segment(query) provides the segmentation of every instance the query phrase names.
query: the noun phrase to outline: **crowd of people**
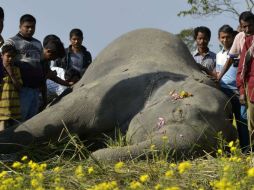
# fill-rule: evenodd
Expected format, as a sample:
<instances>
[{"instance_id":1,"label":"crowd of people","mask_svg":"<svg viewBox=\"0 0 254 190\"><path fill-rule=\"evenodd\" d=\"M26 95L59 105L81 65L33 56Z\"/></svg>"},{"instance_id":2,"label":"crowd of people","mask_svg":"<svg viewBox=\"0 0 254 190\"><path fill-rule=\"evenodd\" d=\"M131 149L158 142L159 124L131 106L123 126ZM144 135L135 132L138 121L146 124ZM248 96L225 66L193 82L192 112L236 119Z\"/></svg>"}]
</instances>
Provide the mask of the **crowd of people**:
<instances>
[{"instance_id":1,"label":"crowd of people","mask_svg":"<svg viewBox=\"0 0 254 190\"><path fill-rule=\"evenodd\" d=\"M4 40L1 34L3 29L4 17L4 11L2 7L0 7L0 45L1 49L0 70L0 131L25 121L31 118L43 110L49 101L49 97L56 96L63 92L64 88L59 88L63 86L68 87L76 83L84 74L86 70L92 61L91 53L82 45L83 39L83 34L81 30L77 28L72 29L70 32L70 46L65 49L63 44L58 36L52 34L45 37L42 43L33 37L35 31L36 21L35 17L29 14L26 14L20 17L19 30L16 35L6 40ZM51 96L47 93L51 91ZM54 64L52 65L52 60Z\"/></svg>"},{"instance_id":2,"label":"crowd of people","mask_svg":"<svg viewBox=\"0 0 254 190\"><path fill-rule=\"evenodd\" d=\"M219 28L218 33L218 38L222 48L217 54L209 50L208 44L209 44L211 33L209 27L201 26L194 29L194 39L198 48L192 54L199 67L219 84L220 88L228 97L232 106L232 121L234 116L239 137L240 145L243 151L249 150L251 141L253 144L254 136L254 62L254 18L254 14L248 10L240 14L239 19L239 26L237 32L230 25L224 25Z\"/></svg>"},{"instance_id":3,"label":"crowd of people","mask_svg":"<svg viewBox=\"0 0 254 190\"><path fill-rule=\"evenodd\" d=\"M28 14L21 16L18 34L4 41L1 35L3 29L4 15L4 11L0 6L0 45L1 49L0 70L0 131L29 119L44 109L48 102L53 97L61 94L65 88L74 84L81 78L92 61L91 53L82 45L83 39L83 34L81 30L77 28L70 30L70 45L65 49L63 44L57 36L52 34L45 37L42 43L33 37L35 30L36 20L32 15ZM197 48L192 54L194 59L199 67L219 84L220 88L228 97L232 105L232 109L238 132L241 149L246 150L249 146L250 142L254 139L254 60L254 15L249 11L245 11L239 17L239 27L237 31L227 24L220 27L218 31L218 39L222 48L217 54L209 50L209 43L211 36L211 32L209 28L205 26L199 26L194 29L193 35ZM50 61L54 61L53 66Z\"/></svg>"}]
</instances>

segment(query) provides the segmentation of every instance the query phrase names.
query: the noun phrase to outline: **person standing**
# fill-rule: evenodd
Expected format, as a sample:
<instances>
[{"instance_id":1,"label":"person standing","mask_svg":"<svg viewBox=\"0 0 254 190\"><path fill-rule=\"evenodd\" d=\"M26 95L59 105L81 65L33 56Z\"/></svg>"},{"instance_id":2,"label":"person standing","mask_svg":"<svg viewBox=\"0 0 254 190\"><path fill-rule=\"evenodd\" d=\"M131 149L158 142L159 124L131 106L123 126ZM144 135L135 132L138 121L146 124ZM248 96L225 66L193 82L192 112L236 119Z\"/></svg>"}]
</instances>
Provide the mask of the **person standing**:
<instances>
[{"instance_id":1,"label":"person standing","mask_svg":"<svg viewBox=\"0 0 254 190\"><path fill-rule=\"evenodd\" d=\"M39 96L41 87L44 81L43 70L42 66L40 63L42 52L42 47L41 42L33 37L35 30L36 20L33 16L29 14L24 14L26 15L21 16L20 21L19 30L18 34L13 37L6 40L5 44L9 44L15 47L18 52L16 58L16 63L20 70L23 83L23 86L20 91L20 104L21 108L22 120L25 121L29 119L38 113L39 107Z\"/></svg>"},{"instance_id":2,"label":"person standing","mask_svg":"<svg viewBox=\"0 0 254 190\"><path fill-rule=\"evenodd\" d=\"M237 76L236 80L238 89L239 89L240 95L241 97L245 97L247 98L242 98L239 100L243 103L248 104L247 105L248 127L250 135L251 142L253 143L254 141L254 56L254 35L253 35L246 37L240 57L239 65L238 67Z\"/></svg>"},{"instance_id":3,"label":"person standing","mask_svg":"<svg viewBox=\"0 0 254 190\"><path fill-rule=\"evenodd\" d=\"M4 69L5 70L2 84L0 86L0 131L1 131L17 123L21 119L20 104L19 96L19 92L22 86L22 82L19 68L18 67L14 65L14 59L17 53L17 51L14 46L8 45L4 45L2 48L2 57Z\"/></svg>"},{"instance_id":4,"label":"person standing","mask_svg":"<svg viewBox=\"0 0 254 190\"><path fill-rule=\"evenodd\" d=\"M204 71L209 75L213 76L215 72L216 58L216 54L213 52L209 50L208 45L211 37L211 33L210 29L204 26L199 26L201 27L196 27L194 30L194 40L196 41L197 49L192 53L193 57L200 68Z\"/></svg>"},{"instance_id":5,"label":"person standing","mask_svg":"<svg viewBox=\"0 0 254 190\"><path fill-rule=\"evenodd\" d=\"M245 113L245 106L240 104L239 97L239 93L237 88L236 85L237 65L233 64L221 79L219 83L220 84L220 88L228 97L232 106L232 111L235 117L237 130L240 143L240 146L243 152L248 149L249 143L249 135ZM228 25L223 25L223 26L219 28L218 34L218 38L222 46L222 50L216 54L216 73L220 73L227 60L230 48L231 48L234 38L238 31L234 31L233 28ZM233 116L231 119L232 119L233 122Z\"/></svg>"},{"instance_id":6,"label":"person standing","mask_svg":"<svg viewBox=\"0 0 254 190\"><path fill-rule=\"evenodd\" d=\"M82 45L83 39L83 33L80 29L76 28L75 28L70 31L70 45L66 50L66 55L63 59L59 60L56 61L56 66L63 68L66 71L74 69L79 72L81 77L82 77L88 67L91 63L92 62L92 58L91 54L87 49L86 47Z\"/></svg>"}]
</instances>

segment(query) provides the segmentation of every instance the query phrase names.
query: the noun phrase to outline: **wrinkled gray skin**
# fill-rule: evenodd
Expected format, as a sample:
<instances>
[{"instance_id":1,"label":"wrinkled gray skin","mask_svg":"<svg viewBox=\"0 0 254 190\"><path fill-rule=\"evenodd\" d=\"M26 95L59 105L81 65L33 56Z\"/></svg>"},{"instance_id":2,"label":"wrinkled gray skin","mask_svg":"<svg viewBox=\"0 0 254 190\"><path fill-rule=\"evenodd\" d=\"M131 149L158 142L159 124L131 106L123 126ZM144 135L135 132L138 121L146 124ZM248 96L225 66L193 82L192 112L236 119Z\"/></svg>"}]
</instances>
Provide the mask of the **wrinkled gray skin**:
<instances>
[{"instance_id":1,"label":"wrinkled gray skin","mask_svg":"<svg viewBox=\"0 0 254 190\"><path fill-rule=\"evenodd\" d=\"M216 135L220 130L227 141L236 139L236 133L227 119L230 109L228 109L226 97L215 86L214 82L201 73L188 50L181 40L169 33L154 29L141 29L127 33L114 41L100 53L88 69L83 77L74 87L72 92L65 96L42 112L18 127L6 130L0 134L0 143L16 143L24 145L37 144L57 139L65 124L71 133L77 133L85 139L91 139L100 134L114 132L116 127L127 133L127 139L129 146L109 149L109 148L97 150L91 155L100 160L121 160L134 158L142 154L154 144L159 151L165 147L173 149L180 154L197 155L214 150L217 145ZM169 95L171 91L179 92L183 90L192 93L192 97L175 100ZM7 152L16 146L4 145L0 147L0 152ZM157 123L160 116L164 119L165 124L159 127ZM169 138L165 141L161 140L163 135Z\"/></svg>"}]
</instances>

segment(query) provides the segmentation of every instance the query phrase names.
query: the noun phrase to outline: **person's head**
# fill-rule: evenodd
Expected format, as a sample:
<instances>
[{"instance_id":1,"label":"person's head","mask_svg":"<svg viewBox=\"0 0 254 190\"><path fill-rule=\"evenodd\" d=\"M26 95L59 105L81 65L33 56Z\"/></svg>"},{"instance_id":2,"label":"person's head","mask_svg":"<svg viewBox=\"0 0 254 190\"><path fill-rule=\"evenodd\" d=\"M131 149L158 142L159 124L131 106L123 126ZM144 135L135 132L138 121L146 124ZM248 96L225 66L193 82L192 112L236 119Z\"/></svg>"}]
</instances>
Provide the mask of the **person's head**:
<instances>
[{"instance_id":1,"label":"person's head","mask_svg":"<svg viewBox=\"0 0 254 190\"><path fill-rule=\"evenodd\" d=\"M59 37L53 34L49 34L51 35L47 35L43 40L43 47L50 41L52 40L61 41Z\"/></svg>"},{"instance_id":2,"label":"person's head","mask_svg":"<svg viewBox=\"0 0 254 190\"><path fill-rule=\"evenodd\" d=\"M239 23L241 28L241 32L242 30L246 35L250 35L254 34L254 17L253 13L249 11L244 11L246 12L242 12L239 17Z\"/></svg>"},{"instance_id":3,"label":"person's head","mask_svg":"<svg viewBox=\"0 0 254 190\"><path fill-rule=\"evenodd\" d=\"M208 48L208 45L211 37L211 33L210 29L204 26L199 26L201 27L196 27L194 30L194 36L193 34L194 39L196 42L198 48L200 48L204 49Z\"/></svg>"},{"instance_id":4,"label":"person's head","mask_svg":"<svg viewBox=\"0 0 254 190\"><path fill-rule=\"evenodd\" d=\"M2 7L0 7L0 35L3 29L4 17L4 11Z\"/></svg>"},{"instance_id":5,"label":"person's head","mask_svg":"<svg viewBox=\"0 0 254 190\"><path fill-rule=\"evenodd\" d=\"M17 51L15 47L11 45L7 44L3 46L2 46L1 50L2 49L1 55L2 53L2 58L3 62L5 62L11 64L15 58L15 57L17 53Z\"/></svg>"},{"instance_id":6,"label":"person's head","mask_svg":"<svg viewBox=\"0 0 254 190\"><path fill-rule=\"evenodd\" d=\"M27 38L31 38L34 34L35 30L36 20L33 16L29 14L26 14L22 16L21 15L19 29L20 29L20 33L23 37Z\"/></svg>"},{"instance_id":7,"label":"person's head","mask_svg":"<svg viewBox=\"0 0 254 190\"><path fill-rule=\"evenodd\" d=\"M76 29L72 29L70 32L70 36L69 34L71 45L71 46L78 49L82 46L83 38L83 33L80 29L74 28Z\"/></svg>"},{"instance_id":8,"label":"person's head","mask_svg":"<svg viewBox=\"0 0 254 190\"><path fill-rule=\"evenodd\" d=\"M67 82L71 82L75 83L80 80L81 77L80 72L72 68L69 69L65 72L64 77Z\"/></svg>"},{"instance_id":9,"label":"person's head","mask_svg":"<svg viewBox=\"0 0 254 190\"><path fill-rule=\"evenodd\" d=\"M218 38L220 42L224 48L224 49L229 50L233 42L235 36L235 32L231 26L227 25L224 25L220 27L218 31Z\"/></svg>"},{"instance_id":10,"label":"person's head","mask_svg":"<svg viewBox=\"0 0 254 190\"><path fill-rule=\"evenodd\" d=\"M56 58L61 58L65 56L65 50L63 44L60 40L54 39L50 40L48 40L47 43L44 44L43 49L43 54L44 60L48 61L58 59Z\"/></svg>"}]
</instances>

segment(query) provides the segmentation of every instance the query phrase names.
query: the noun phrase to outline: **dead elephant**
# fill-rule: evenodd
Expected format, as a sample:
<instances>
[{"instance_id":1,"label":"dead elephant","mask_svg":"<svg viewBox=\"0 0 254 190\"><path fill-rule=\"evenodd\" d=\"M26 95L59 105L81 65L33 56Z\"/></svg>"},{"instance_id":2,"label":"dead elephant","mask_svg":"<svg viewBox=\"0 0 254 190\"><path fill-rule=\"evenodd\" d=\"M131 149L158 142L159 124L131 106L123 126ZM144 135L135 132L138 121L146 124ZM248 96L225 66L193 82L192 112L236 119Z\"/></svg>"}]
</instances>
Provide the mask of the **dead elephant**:
<instances>
[{"instance_id":1,"label":"dead elephant","mask_svg":"<svg viewBox=\"0 0 254 190\"><path fill-rule=\"evenodd\" d=\"M153 145L160 151L164 145L180 153L194 155L212 151L217 145L216 135L220 130L226 140L235 140L236 136L235 130L227 119L230 109L224 109L228 99L215 86L213 82L204 75L198 68L187 48L178 38L167 32L155 29L140 29L128 33L115 40L98 55L86 72L84 76L74 87L71 93L63 97L57 102L36 116L19 126L5 131L0 134L1 152L9 152L10 146L5 143L12 143L24 145L37 144L51 140L56 140L63 128L63 121L71 133L76 133L86 139L90 139L100 134L113 132L117 127L126 133L128 146L124 147L100 149L93 153L94 157L101 160L116 160L133 158L142 154Z\"/></svg>"}]
</instances>

